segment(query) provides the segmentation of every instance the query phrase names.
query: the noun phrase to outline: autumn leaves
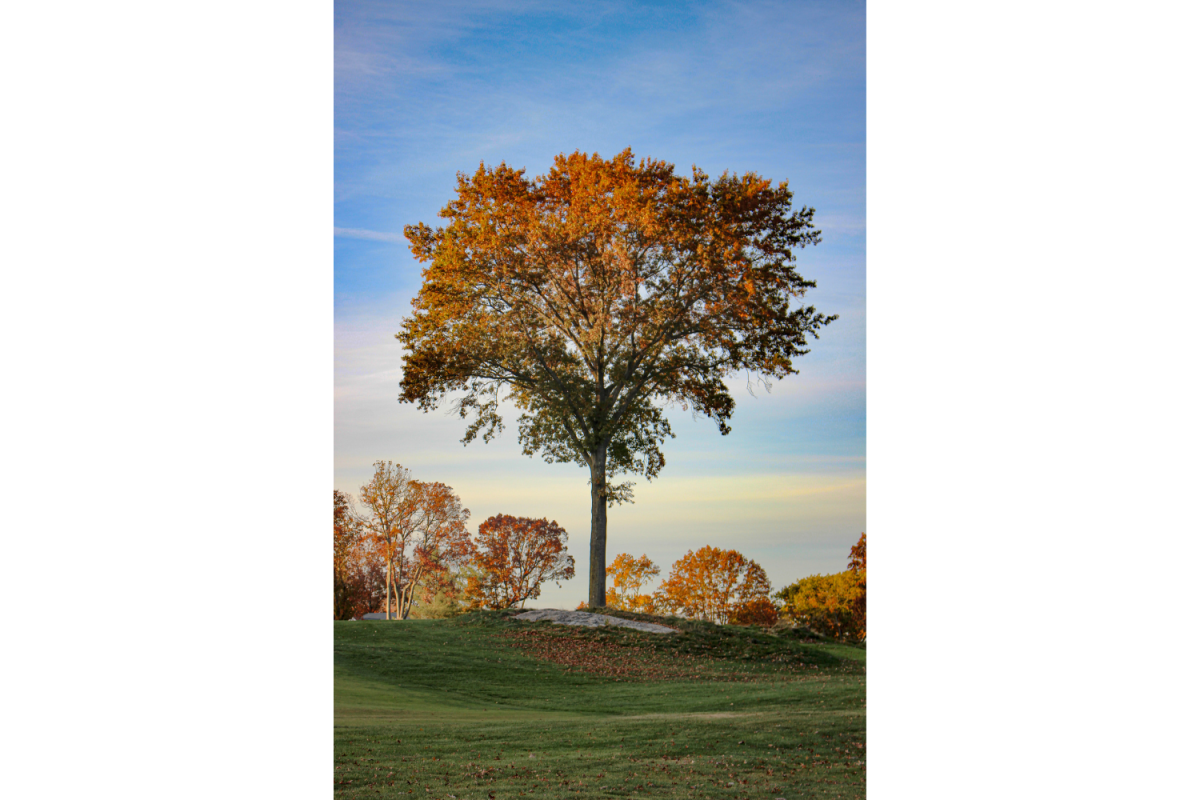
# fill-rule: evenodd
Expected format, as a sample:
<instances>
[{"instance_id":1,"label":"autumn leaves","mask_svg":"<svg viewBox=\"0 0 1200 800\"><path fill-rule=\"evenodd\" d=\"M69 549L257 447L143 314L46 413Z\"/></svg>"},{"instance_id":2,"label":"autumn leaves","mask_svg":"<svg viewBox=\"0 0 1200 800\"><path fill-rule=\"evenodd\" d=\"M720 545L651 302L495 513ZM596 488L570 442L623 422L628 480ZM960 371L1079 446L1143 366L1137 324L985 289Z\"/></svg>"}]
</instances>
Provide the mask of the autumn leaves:
<instances>
[{"instance_id":1,"label":"autumn leaves","mask_svg":"<svg viewBox=\"0 0 1200 800\"><path fill-rule=\"evenodd\" d=\"M672 571L659 591L666 606L687 616L722 623L736 622L769 624L774 622L774 609L769 600L770 583L766 573L760 565L734 550L724 550L707 546L695 552L690 551L672 567Z\"/></svg>"},{"instance_id":2,"label":"autumn leaves","mask_svg":"<svg viewBox=\"0 0 1200 800\"><path fill-rule=\"evenodd\" d=\"M847 641L864 641L866 636L866 540L864 532L851 550L847 570L833 575L814 575L800 580L784 588L776 596L784 602L784 611L798 623L821 635Z\"/></svg>"},{"instance_id":3,"label":"autumn leaves","mask_svg":"<svg viewBox=\"0 0 1200 800\"><path fill-rule=\"evenodd\" d=\"M480 526L476 555L467 581L466 592L470 606L498 609L511 607L540 596L540 586L543 582L568 580L574 576L574 558L565 553L567 533L554 521L498 515L488 519Z\"/></svg>"},{"instance_id":4,"label":"autumn leaves","mask_svg":"<svg viewBox=\"0 0 1200 800\"><path fill-rule=\"evenodd\" d=\"M636 559L625 553L618 555L607 570L613 584L606 597L607 605L617 609L644 613L673 614L724 624L771 624L776 621L777 612L769 597L770 583L763 568L737 551L706 546L694 552L690 550L672 566L671 572L653 595L640 593L640 588L661 571L645 554Z\"/></svg>"},{"instance_id":5,"label":"autumn leaves","mask_svg":"<svg viewBox=\"0 0 1200 800\"><path fill-rule=\"evenodd\" d=\"M542 582L567 580L574 576L574 558L565 553L567 533L553 521L496 515L480 524L478 540L472 541L466 522L471 514L446 484L417 481L407 469L391 462L377 461L371 481L361 487L359 499L362 511L357 513L349 496L334 491L335 619L349 619L382 607L388 618L408 619L419 592L423 604L431 604L440 599L456 605L465 600L466 608L506 608L539 596Z\"/></svg>"},{"instance_id":6,"label":"autumn leaves","mask_svg":"<svg viewBox=\"0 0 1200 800\"><path fill-rule=\"evenodd\" d=\"M620 553L607 568L607 577L611 579L613 586L606 591L606 605L617 609L645 613L654 613L656 606L655 598L648 594L639 594L642 585L660 574L660 570L645 554L636 559L626 553Z\"/></svg>"},{"instance_id":7,"label":"autumn leaves","mask_svg":"<svg viewBox=\"0 0 1200 800\"><path fill-rule=\"evenodd\" d=\"M470 514L449 485L419 481L401 465L378 461L371 480L360 488L358 511L348 495L334 491L334 619L350 619L382 608L390 618L408 619L418 599L428 608L439 602L449 614L460 610L510 608L540 597L542 583L567 581L575 576L575 558L567 553L568 534L557 522L500 514L483 521L473 541L467 526ZM772 602L770 582L762 566L737 551L707 546L688 552L672 565L670 572L652 594L647 587L662 571L644 554L638 558L622 552L607 567L606 605L614 609L651 614L671 614L723 624L772 625L781 614L822 635L858 642L865 638L866 543L864 533L852 550L848 571L834 575L814 575L793 583L773 596L783 602L782 609Z\"/></svg>"},{"instance_id":8,"label":"autumn leaves","mask_svg":"<svg viewBox=\"0 0 1200 800\"><path fill-rule=\"evenodd\" d=\"M378 461L371 480L360 488L358 513L348 495L334 492L335 618L347 619L382 607L390 618L408 619L418 595L426 605L441 597L457 607L499 609L517 606L540 596L543 582L570 580L575 574L575 558L566 553L568 534L557 522L499 514L482 522L474 542L466 526L470 513L446 484L420 481L401 465ZM769 624L775 621L775 610L769 599L770 583L762 567L736 551L706 546L679 559L654 595L641 591L661 570L646 556L618 555L606 571L613 584L605 598L612 608L648 613L672 613L708 621Z\"/></svg>"},{"instance_id":9,"label":"autumn leaves","mask_svg":"<svg viewBox=\"0 0 1200 800\"><path fill-rule=\"evenodd\" d=\"M384 586L383 608L388 617L408 618L419 587L427 599L452 586L451 571L468 562L474 553L466 523L469 514L451 488L442 483L427 483L415 479L407 469L391 462L377 461L371 481L361 487L359 498L364 510L362 514L354 514L348 501L335 492L335 540L338 534L337 519L339 500L347 507L344 537L355 539L358 567L377 579L382 571ZM377 593L377 584L370 589Z\"/></svg>"},{"instance_id":10,"label":"autumn leaves","mask_svg":"<svg viewBox=\"0 0 1200 800\"><path fill-rule=\"evenodd\" d=\"M688 178L665 161L635 157L628 148L610 159L578 152L556 156L549 173L532 178L505 164L460 174L454 195L439 214L446 224L437 228L421 223L404 228L414 257L423 265L423 284L396 337L404 347L400 401L429 412L447 399L467 424L463 441L489 440L502 430L501 397L518 408L518 440L525 454L588 468L591 487L589 604L604 605L608 506L631 499L632 482L618 480L623 473L655 478L667 462L660 446L673 435L665 409L672 403L714 419L720 434L728 434L735 401L724 379L746 373L777 380L798 373L794 362L836 317L797 303L816 284L795 271L794 251L820 242L811 207L794 210L789 186L750 173L712 178L694 166Z\"/></svg>"},{"instance_id":11,"label":"autumn leaves","mask_svg":"<svg viewBox=\"0 0 1200 800\"><path fill-rule=\"evenodd\" d=\"M845 641L860 642L866 638L866 541L865 532L851 549L847 571L832 575L814 575L796 581L772 596L783 604L773 602L768 577L761 566L735 550L724 550L708 546L689 552L673 565L670 573L653 594L640 590L661 571L644 553L639 559L623 552L607 567L612 586L607 593L607 605L615 609L651 614L672 614L724 624L773 625L782 617L820 635Z\"/></svg>"}]
</instances>

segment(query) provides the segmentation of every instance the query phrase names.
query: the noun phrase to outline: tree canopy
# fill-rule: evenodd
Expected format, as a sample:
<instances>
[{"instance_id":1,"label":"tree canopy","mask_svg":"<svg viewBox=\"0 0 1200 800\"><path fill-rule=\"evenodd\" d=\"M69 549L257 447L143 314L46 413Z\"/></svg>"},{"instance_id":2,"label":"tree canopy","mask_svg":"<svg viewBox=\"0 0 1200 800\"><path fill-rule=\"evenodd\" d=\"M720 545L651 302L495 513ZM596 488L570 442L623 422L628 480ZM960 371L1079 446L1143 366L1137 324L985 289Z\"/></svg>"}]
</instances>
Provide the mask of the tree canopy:
<instances>
[{"instance_id":1,"label":"tree canopy","mask_svg":"<svg viewBox=\"0 0 1200 800\"><path fill-rule=\"evenodd\" d=\"M352 497L334 489L334 619L351 619L372 611L383 604L386 583L381 554L369 536L365 535L362 523L355 511Z\"/></svg>"},{"instance_id":2,"label":"tree canopy","mask_svg":"<svg viewBox=\"0 0 1200 800\"><path fill-rule=\"evenodd\" d=\"M607 567L606 574L612 578L613 586L607 590L606 598L608 606L623 610L654 613L654 601L652 595L640 593L641 587L660 574L660 569L646 554L637 559L627 553L619 553Z\"/></svg>"},{"instance_id":3,"label":"tree canopy","mask_svg":"<svg viewBox=\"0 0 1200 800\"><path fill-rule=\"evenodd\" d=\"M360 500L367 512L361 519L362 527L380 549L386 569L385 611L390 620L394 602L399 618L407 618L418 587L424 586L428 597L443 587L449 568L468 560L474 552L466 522L470 514L450 487L440 483L426 483L414 479L409 470L392 462L377 461L371 481L361 487Z\"/></svg>"},{"instance_id":4,"label":"tree canopy","mask_svg":"<svg viewBox=\"0 0 1200 800\"><path fill-rule=\"evenodd\" d=\"M846 571L830 575L813 575L799 580L783 588L775 596L784 602L786 614L819 634L851 641L863 641L866 636L866 541L864 532L851 550Z\"/></svg>"},{"instance_id":5,"label":"tree canopy","mask_svg":"<svg viewBox=\"0 0 1200 800\"><path fill-rule=\"evenodd\" d=\"M771 607L769 599L770 583L765 571L757 562L746 558L738 551L705 546L694 552L690 550L672 565L671 573L660 587L655 597L657 607L692 617L723 624L741 619L745 621L758 620L762 604Z\"/></svg>"},{"instance_id":6,"label":"tree canopy","mask_svg":"<svg viewBox=\"0 0 1200 800\"><path fill-rule=\"evenodd\" d=\"M557 156L549 173L532 179L503 163L458 176L455 196L440 213L447 225L434 228L421 223L404 228L414 256L424 264L422 286L397 337L406 349L400 399L430 411L449 395L467 424L464 444L480 436L487 442L504 427L499 412L502 388L519 410L519 437L524 453L554 463L576 463L590 470L592 502L589 603L605 604L605 547L608 504L629 499L631 484L613 482L623 472L654 478L666 463L660 445L673 434L664 410L670 403L710 417L726 435L735 403L723 379L739 373L776 380L797 372L792 361L807 352L808 338L837 317L791 302L816 285L795 272L793 250L820 242L811 207L793 211L789 187L750 173L712 178L694 166L690 178L676 175L672 163L634 157L628 148L611 159L576 152Z\"/></svg>"},{"instance_id":7,"label":"tree canopy","mask_svg":"<svg viewBox=\"0 0 1200 800\"><path fill-rule=\"evenodd\" d=\"M554 521L502 515L494 515L481 523L472 564L476 569L468 578L467 595L483 606L494 609L507 608L540 596L541 584L549 580L560 582L574 577L574 558L566 553L567 532Z\"/></svg>"}]
</instances>

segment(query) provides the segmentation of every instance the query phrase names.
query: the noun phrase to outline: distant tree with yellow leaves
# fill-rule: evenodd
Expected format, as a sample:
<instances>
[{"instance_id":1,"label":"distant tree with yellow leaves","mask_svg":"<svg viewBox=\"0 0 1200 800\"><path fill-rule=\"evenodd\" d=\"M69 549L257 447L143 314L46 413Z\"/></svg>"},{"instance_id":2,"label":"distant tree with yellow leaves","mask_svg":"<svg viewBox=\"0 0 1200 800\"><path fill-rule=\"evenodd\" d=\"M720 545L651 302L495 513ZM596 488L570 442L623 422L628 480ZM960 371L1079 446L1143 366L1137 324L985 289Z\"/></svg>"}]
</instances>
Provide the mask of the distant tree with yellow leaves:
<instances>
[{"instance_id":1,"label":"distant tree with yellow leaves","mask_svg":"<svg viewBox=\"0 0 1200 800\"><path fill-rule=\"evenodd\" d=\"M643 594L639 592L641 588L660 574L661 570L644 554L638 559L627 553L621 553L615 557L613 561L607 568L607 574L612 580L612 586L606 590L606 604L614 609L646 613L655 613L654 597L650 593Z\"/></svg>"},{"instance_id":2,"label":"distant tree with yellow leaves","mask_svg":"<svg viewBox=\"0 0 1200 800\"><path fill-rule=\"evenodd\" d=\"M799 580L779 591L775 596L783 601L786 615L816 633L845 641L863 641L866 635L866 541L864 532L858 542L851 550L848 569L844 572L828 575L813 575Z\"/></svg>"}]
</instances>

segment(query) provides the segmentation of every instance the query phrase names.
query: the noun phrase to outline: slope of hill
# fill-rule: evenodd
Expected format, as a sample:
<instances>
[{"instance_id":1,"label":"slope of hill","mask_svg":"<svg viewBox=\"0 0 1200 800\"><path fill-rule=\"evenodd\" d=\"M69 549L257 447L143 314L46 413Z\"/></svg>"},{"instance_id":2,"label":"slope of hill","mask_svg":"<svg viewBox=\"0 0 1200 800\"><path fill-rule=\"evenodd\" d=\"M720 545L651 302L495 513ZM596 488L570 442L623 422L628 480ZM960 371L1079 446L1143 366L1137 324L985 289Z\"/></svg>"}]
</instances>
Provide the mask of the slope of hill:
<instances>
[{"instance_id":1,"label":"slope of hill","mask_svg":"<svg viewBox=\"0 0 1200 800\"><path fill-rule=\"evenodd\" d=\"M793 797L865 797L865 649L840 645L796 642L754 629L631 615L679 628L680 634L662 635L621 628L587 629L510 620L514 612L484 612L454 619L335 623L335 793L342 797L409 796L453 798L562 797Z\"/></svg>"}]
</instances>

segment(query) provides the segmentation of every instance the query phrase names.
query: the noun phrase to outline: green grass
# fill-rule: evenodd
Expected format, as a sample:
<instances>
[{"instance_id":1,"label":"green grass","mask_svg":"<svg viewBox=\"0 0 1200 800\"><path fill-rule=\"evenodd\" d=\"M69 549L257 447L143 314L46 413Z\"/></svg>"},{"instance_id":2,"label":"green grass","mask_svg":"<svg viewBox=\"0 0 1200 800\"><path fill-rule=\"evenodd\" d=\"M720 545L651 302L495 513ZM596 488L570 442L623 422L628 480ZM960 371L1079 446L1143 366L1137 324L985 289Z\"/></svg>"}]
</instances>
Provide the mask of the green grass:
<instances>
[{"instance_id":1,"label":"green grass","mask_svg":"<svg viewBox=\"0 0 1200 800\"><path fill-rule=\"evenodd\" d=\"M619 629L589 629L511 621L509 611L442 620L335 622L335 793L340 797L510 798L515 797L777 798L865 797L865 649L843 645L796 642L755 630L668 619L682 633L666 636Z\"/></svg>"}]
</instances>

